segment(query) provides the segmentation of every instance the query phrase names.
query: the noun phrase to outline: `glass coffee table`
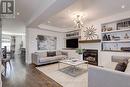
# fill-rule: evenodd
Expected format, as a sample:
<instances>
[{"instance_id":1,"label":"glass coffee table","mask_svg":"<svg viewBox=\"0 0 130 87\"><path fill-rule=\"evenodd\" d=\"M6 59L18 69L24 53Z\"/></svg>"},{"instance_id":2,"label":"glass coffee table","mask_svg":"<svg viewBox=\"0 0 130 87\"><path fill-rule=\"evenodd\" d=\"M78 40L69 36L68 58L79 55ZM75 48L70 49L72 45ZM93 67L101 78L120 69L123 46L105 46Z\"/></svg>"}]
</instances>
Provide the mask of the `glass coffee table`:
<instances>
[{"instance_id":1,"label":"glass coffee table","mask_svg":"<svg viewBox=\"0 0 130 87\"><path fill-rule=\"evenodd\" d=\"M63 63L61 64L66 64L71 66L72 68L73 66L72 71L73 72L74 72L78 69L76 67L79 65L87 64L87 68L88 66L88 61L81 60L77 59L70 59L66 60L63 60L59 61L58 66L58 70L62 69L61 68L60 64Z\"/></svg>"}]
</instances>

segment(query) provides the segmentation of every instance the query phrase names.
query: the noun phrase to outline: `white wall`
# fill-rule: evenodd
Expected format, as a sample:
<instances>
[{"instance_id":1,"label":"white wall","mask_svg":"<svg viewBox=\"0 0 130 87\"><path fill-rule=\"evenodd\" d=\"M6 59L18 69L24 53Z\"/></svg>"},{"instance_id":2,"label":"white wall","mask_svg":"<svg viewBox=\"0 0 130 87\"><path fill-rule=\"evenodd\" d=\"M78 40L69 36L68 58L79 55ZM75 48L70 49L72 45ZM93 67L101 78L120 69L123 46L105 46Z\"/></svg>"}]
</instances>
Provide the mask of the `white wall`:
<instances>
[{"instance_id":1,"label":"white wall","mask_svg":"<svg viewBox=\"0 0 130 87\"><path fill-rule=\"evenodd\" d=\"M27 48L26 46L27 50L27 54L26 61L27 63L31 63L31 55L33 52L37 52L38 51L37 48L37 39L36 41L37 35L44 35L53 36L57 37L57 46L56 50L62 50L63 47L64 49L64 33L50 31L42 29L34 28L27 28L26 31L26 44Z\"/></svg>"},{"instance_id":2,"label":"white wall","mask_svg":"<svg viewBox=\"0 0 130 87\"><path fill-rule=\"evenodd\" d=\"M99 43L91 43L87 44L83 43L85 44L80 44L81 49L82 48L91 49L98 49L99 51L99 65L103 65L111 62L111 57L112 55L123 56L130 56L130 53L122 52L105 52L101 51L101 44ZM99 36L100 40L101 38L101 24L111 22L118 20L125 19L126 18L130 18L130 11L128 11L126 12L117 14L107 17L100 19L97 20L89 23L88 26L94 25L97 30L98 31L96 31ZM81 34L82 32L81 36L82 34L82 39L85 39L83 35L84 33L82 30Z\"/></svg>"}]
</instances>

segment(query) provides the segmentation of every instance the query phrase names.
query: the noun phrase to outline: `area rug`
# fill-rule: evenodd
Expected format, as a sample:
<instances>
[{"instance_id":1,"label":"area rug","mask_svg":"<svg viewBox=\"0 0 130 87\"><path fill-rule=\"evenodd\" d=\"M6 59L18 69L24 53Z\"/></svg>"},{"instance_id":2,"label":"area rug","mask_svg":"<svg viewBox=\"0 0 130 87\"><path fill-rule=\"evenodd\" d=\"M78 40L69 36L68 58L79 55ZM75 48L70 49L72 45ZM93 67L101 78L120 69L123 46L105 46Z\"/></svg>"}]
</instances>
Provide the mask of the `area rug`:
<instances>
[{"instance_id":1,"label":"area rug","mask_svg":"<svg viewBox=\"0 0 130 87\"><path fill-rule=\"evenodd\" d=\"M86 72L87 72L87 70L79 67L67 66L69 67L66 67L58 70L73 77L76 77L81 75Z\"/></svg>"},{"instance_id":2,"label":"area rug","mask_svg":"<svg viewBox=\"0 0 130 87\"><path fill-rule=\"evenodd\" d=\"M85 72L84 73L79 75L75 77L74 77L70 75L60 71L58 68L58 64L50 64L52 65L48 65L39 67L36 68L45 74L49 77L54 80L58 83L64 87L88 87L88 74L89 73ZM60 69L64 69L65 67L69 67L65 64L60 64ZM80 67L85 70L87 69L87 65L85 64L82 65L77 67Z\"/></svg>"}]
</instances>

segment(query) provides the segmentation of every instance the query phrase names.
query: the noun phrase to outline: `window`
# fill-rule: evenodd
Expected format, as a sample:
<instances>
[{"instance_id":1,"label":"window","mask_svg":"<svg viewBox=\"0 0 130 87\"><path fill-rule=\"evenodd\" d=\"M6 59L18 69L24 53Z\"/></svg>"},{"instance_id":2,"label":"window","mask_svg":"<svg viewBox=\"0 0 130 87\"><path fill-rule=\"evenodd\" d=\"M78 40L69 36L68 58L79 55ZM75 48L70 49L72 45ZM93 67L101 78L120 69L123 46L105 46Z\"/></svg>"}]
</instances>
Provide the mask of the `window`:
<instances>
[{"instance_id":1,"label":"window","mask_svg":"<svg viewBox=\"0 0 130 87\"><path fill-rule=\"evenodd\" d=\"M10 38L2 38L2 47L3 49L5 45L7 48L7 52L10 52L11 43Z\"/></svg>"}]
</instances>

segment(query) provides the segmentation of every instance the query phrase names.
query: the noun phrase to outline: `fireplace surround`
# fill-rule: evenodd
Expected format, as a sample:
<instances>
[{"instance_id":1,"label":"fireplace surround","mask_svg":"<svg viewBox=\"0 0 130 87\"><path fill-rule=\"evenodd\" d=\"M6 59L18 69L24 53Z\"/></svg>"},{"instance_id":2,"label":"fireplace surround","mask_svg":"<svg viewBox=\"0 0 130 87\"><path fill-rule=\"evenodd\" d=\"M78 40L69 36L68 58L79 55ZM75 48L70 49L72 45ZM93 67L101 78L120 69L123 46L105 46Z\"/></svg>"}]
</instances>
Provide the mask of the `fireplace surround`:
<instances>
[{"instance_id":1,"label":"fireplace surround","mask_svg":"<svg viewBox=\"0 0 130 87\"><path fill-rule=\"evenodd\" d=\"M89 64L98 66L98 50L94 49L85 49L84 53L83 54L83 60L89 61L88 62Z\"/></svg>"}]
</instances>

